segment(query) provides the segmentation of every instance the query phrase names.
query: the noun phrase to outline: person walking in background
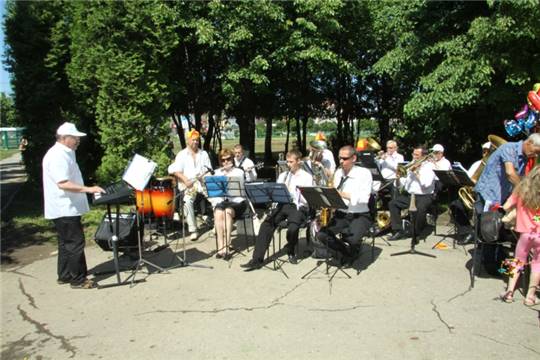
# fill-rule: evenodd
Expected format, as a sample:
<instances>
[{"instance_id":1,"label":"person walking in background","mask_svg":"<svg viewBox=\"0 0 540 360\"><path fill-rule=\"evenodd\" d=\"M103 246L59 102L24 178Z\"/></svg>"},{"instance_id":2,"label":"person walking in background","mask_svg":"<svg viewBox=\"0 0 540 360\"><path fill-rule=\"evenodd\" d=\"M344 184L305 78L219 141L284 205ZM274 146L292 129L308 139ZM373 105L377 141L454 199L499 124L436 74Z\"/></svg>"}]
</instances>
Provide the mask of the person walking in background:
<instances>
[{"instance_id":1,"label":"person walking in background","mask_svg":"<svg viewBox=\"0 0 540 360\"><path fill-rule=\"evenodd\" d=\"M520 236L515 251L516 263L508 282L506 292L501 295L501 300L508 303L513 302L513 294L520 275L520 271L527 262L530 250L532 250L532 259L530 263L531 272L528 290L523 303L527 306L539 305L540 301L536 296L536 292L539 288L540 280L540 166L536 165L531 171L518 185L515 190L504 205L504 210L507 211L515 207L517 216L515 231L519 232Z\"/></svg>"},{"instance_id":2,"label":"person walking in background","mask_svg":"<svg viewBox=\"0 0 540 360\"><path fill-rule=\"evenodd\" d=\"M86 193L102 193L106 192L99 186L84 186L82 175L76 160L75 152L80 143L80 138L87 135L85 133L78 131L74 124L66 122L57 129L56 135L57 141L47 152L42 161L44 202L44 217L53 221L58 235L58 264L57 271L58 275L57 284L63 284L70 283L72 288L89 289L93 288L97 285L94 281L87 278L87 265L84 251L85 239L81 220L81 216L90 210Z\"/></svg>"}]
</instances>

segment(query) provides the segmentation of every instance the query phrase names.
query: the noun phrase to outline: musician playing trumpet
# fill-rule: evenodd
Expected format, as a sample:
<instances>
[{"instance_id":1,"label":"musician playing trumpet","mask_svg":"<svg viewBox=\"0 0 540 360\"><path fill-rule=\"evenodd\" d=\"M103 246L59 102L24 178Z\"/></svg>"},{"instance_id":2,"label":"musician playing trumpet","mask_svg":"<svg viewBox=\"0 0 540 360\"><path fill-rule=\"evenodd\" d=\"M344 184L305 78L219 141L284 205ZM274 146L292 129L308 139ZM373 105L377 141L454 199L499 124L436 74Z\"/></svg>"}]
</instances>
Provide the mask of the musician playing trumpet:
<instances>
[{"instance_id":1,"label":"musician playing trumpet","mask_svg":"<svg viewBox=\"0 0 540 360\"><path fill-rule=\"evenodd\" d=\"M401 194L389 202L389 211L390 211L392 234L389 240L398 240L410 236L403 228L401 214L401 210L409 208L410 202L411 194L415 194L417 213L415 220L415 224L411 224L415 229L417 234L421 233L426 224L426 214L433 201L435 174L433 171L433 162L429 160L426 149L422 146L418 146L413 149L412 157L413 161L408 166L407 175L405 179L401 180L399 172L397 173L397 177L403 184L406 194Z\"/></svg>"},{"instance_id":2,"label":"musician playing trumpet","mask_svg":"<svg viewBox=\"0 0 540 360\"><path fill-rule=\"evenodd\" d=\"M342 254L342 263L345 265L351 265L358 255L362 239L367 234L372 223L368 205L372 188L372 176L370 170L355 165L357 158L355 150L352 146L347 145L341 148L339 152L339 157L340 167L336 170L333 183L348 208L344 210L339 209L335 211L334 215L328 226L322 229L316 236L319 242ZM343 234L341 240L335 237L339 234Z\"/></svg>"},{"instance_id":3,"label":"musician playing trumpet","mask_svg":"<svg viewBox=\"0 0 540 360\"><path fill-rule=\"evenodd\" d=\"M197 130L193 129L187 132L187 147L179 152L176 156L175 160L168 168L168 173L173 175L179 180L178 183L179 190L184 192L184 212L190 234L190 240L195 241L199 236L197 228L194 205L197 194L203 194L203 188L200 182L200 177L207 172L212 169L210 159L206 151L199 149L200 138L200 134Z\"/></svg>"}]
</instances>

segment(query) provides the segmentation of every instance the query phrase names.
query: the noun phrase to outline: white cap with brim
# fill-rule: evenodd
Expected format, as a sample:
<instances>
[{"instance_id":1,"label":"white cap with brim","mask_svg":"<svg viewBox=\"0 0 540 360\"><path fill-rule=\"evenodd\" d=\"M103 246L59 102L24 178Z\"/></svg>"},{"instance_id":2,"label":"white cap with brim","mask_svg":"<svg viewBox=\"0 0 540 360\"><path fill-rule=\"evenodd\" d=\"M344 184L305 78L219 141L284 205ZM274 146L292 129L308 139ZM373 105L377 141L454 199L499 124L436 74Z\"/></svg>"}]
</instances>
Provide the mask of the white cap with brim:
<instances>
[{"instance_id":1,"label":"white cap with brim","mask_svg":"<svg viewBox=\"0 0 540 360\"><path fill-rule=\"evenodd\" d=\"M431 151L438 152L444 152L444 147L440 144L436 144L432 147Z\"/></svg>"},{"instance_id":2,"label":"white cap with brim","mask_svg":"<svg viewBox=\"0 0 540 360\"><path fill-rule=\"evenodd\" d=\"M491 142L487 142L482 145L482 149L487 149L488 151L491 147Z\"/></svg>"},{"instance_id":3,"label":"white cap with brim","mask_svg":"<svg viewBox=\"0 0 540 360\"><path fill-rule=\"evenodd\" d=\"M80 132L73 123L68 122L64 122L57 130L57 135L66 135L75 136L79 137L86 136L86 133Z\"/></svg>"}]
</instances>

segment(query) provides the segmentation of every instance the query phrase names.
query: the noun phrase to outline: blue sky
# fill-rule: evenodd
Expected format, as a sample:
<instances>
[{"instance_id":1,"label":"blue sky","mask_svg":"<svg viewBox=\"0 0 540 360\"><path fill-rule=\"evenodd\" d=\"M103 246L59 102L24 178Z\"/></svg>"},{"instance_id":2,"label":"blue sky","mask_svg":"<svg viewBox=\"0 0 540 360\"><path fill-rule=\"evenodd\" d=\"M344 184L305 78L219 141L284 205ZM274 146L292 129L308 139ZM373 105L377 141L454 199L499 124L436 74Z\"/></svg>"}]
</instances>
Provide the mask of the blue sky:
<instances>
[{"instance_id":1,"label":"blue sky","mask_svg":"<svg viewBox=\"0 0 540 360\"><path fill-rule=\"evenodd\" d=\"M9 78L9 74L4 68L3 59L4 61L4 52L5 48L4 37L4 30L3 23L5 11L5 7L6 3L5 0L0 0L0 18L2 24L0 32L0 55L2 63L0 63L0 92L7 93L11 93L11 90Z\"/></svg>"}]
</instances>

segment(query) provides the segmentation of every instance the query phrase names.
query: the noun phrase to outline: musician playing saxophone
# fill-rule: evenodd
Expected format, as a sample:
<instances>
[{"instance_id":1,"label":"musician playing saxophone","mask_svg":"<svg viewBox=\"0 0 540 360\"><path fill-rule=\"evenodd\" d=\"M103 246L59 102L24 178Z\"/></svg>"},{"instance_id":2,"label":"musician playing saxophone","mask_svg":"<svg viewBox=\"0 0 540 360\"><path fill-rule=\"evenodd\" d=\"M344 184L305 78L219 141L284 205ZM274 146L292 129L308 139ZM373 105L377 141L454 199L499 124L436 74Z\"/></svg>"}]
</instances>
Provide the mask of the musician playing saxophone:
<instances>
[{"instance_id":1,"label":"musician playing saxophone","mask_svg":"<svg viewBox=\"0 0 540 360\"><path fill-rule=\"evenodd\" d=\"M347 209L340 209L336 210L333 217L328 226L324 228L317 234L316 238L320 243L325 244L330 248L337 251L342 254L342 263L345 265L351 265L358 255L362 239L367 233L372 223L372 219L369 212L368 202L371 194L372 186L372 177L371 173L368 169L354 165L357 159L355 149L348 145L341 148L339 152L339 158L340 166L335 172L333 184L336 188L347 206ZM343 234L341 240L335 237L339 234Z\"/></svg>"},{"instance_id":2,"label":"musician playing saxophone","mask_svg":"<svg viewBox=\"0 0 540 360\"><path fill-rule=\"evenodd\" d=\"M200 137L200 133L194 129L187 133L187 147L179 152L176 157L174 162L168 167L169 174L173 174L178 180L178 186L180 191L184 191L184 212L188 226L188 229L191 234L190 239L196 241L199 235L198 233L194 207L194 204L197 194L203 194L203 188L198 178L212 168L209 156L206 151L199 149Z\"/></svg>"},{"instance_id":3,"label":"musician playing saxophone","mask_svg":"<svg viewBox=\"0 0 540 360\"><path fill-rule=\"evenodd\" d=\"M415 194L417 212L415 225L416 233L419 234L425 226L427 209L431 206L433 199L435 175L433 171L433 162L427 160L426 156L427 152L423 146L418 146L413 149L412 158L414 163L410 164L407 172L407 176L402 182L406 193L398 195L397 197L389 202L389 211L390 211L392 234L389 240L397 240L405 238L410 235L403 230L401 215L401 210L409 208L410 202L411 194ZM418 160L424 159L423 162ZM398 180L400 178L398 172Z\"/></svg>"}]
</instances>

